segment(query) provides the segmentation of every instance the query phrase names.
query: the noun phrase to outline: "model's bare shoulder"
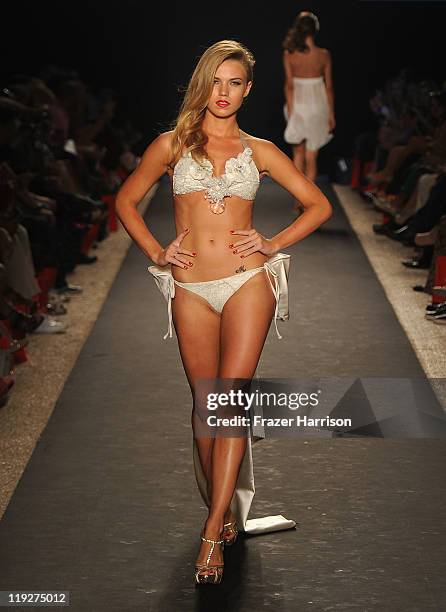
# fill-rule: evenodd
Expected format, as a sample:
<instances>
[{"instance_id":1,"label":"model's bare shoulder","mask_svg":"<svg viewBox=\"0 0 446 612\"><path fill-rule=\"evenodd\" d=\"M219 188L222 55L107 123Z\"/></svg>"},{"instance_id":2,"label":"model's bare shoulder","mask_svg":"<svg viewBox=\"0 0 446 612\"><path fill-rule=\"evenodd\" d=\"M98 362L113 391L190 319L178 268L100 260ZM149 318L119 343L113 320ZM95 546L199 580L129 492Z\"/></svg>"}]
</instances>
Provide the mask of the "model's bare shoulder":
<instances>
[{"instance_id":1,"label":"model's bare shoulder","mask_svg":"<svg viewBox=\"0 0 446 612\"><path fill-rule=\"evenodd\" d=\"M172 169L172 153L171 146L172 142L173 130L169 130L161 133L158 136L153 142L158 148L163 157L163 159L167 169L167 172Z\"/></svg>"},{"instance_id":2,"label":"model's bare shoulder","mask_svg":"<svg viewBox=\"0 0 446 612\"><path fill-rule=\"evenodd\" d=\"M269 141L243 132L247 140L247 143L250 147L252 149L254 161L260 173L263 174L265 169L263 158L264 156L262 152L264 149L264 143L268 143Z\"/></svg>"},{"instance_id":3,"label":"model's bare shoulder","mask_svg":"<svg viewBox=\"0 0 446 612\"><path fill-rule=\"evenodd\" d=\"M277 180L281 185L283 177L291 172L301 176L301 174L296 168L290 158L273 142L269 140L258 138L256 144L256 155L263 173Z\"/></svg>"},{"instance_id":4,"label":"model's bare shoulder","mask_svg":"<svg viewBox=\"0 0 446 612\"><path fill-rule=\"evenodd\" d=\"M325 48L320 48L321 56L323 59L325 63L329 63L331 59L331 54L329 50Z\"/></svg>"},{"instance_id":5,"label":"model's bare shoulder","mask_svg":"<svg viewBox=\"0 0 446 612\"><path fill-rule=\"evenodd\" d=\"M248 141L252 150L255 161L260 173L263 174L268 174L268 158L269 160L272 154L273 156L275 151L279 151L278 147L272 142L268 140L258 137L250 136Z\"/></svg>"},{"instance_id":6,"label":"model's bare shoulder","mask_svg":"<svg viewBox=\"0 0 446 612\"><path fill-rule=\"evenodd\" d=\"M161 133L150 142L145 151L142 158L142 163L146 162L150 164L162 165L168 174L172 167L172 154L171 147L173 131L167 131Z\"/></svg>"},{"instance_id":7,"label":"model's bare shoulder","mask_svg":"<svg viewBox=\"0 0 446 612\"><path fill-rule=\"evenodd\" d=\"M169 130L161 133L158 135L157 139L165 145L167 144L169 147L172 140L173 133L173 130Z\"/></svg>"},{"instance_id":8,"label":"model's bare shoulder","mask_svg":"<svg viewBox=\"0 0 446 612\"><path fill-rule=\"evenodd\" d=\"M243 131L242 133L246 139L248 143L251 148L258 145L256 144L259 143L263 141L263 139L257 137L252 135L253 134L247 134L249 133Z\"/></svg>"},{"instance_id":9,"label":"model's bare shoulder","mask_svg":"<svg viewBox=\"0 0 446 612\"><path fill-rule=\"evenodd\" d=\"M150 145L157 150L160 154L164 156L165 161L167 162L170 155L173 130L170 131L162 132L154 139Z\"/></svg>"},{"instance_id":10,"label":"model's bare shoulder","mask_svg":"<svg viewBox=\"0 0 446 612\"><path fill-rule=\"evenodd\" d=\"M171 137L171 133L165 132L160 134L149 143L144 152L138 165L121 187L117 197L117 201L121 202L123 207L129 203L135 205L140 202L149 189L167 172L169 172L169 166L171 155L170 149Z\"/></svg>"},{"instance_id":11,"label":"model's bare shoulder","mask_svg":"<svg viewBox=\"0 0 446 612\"><path fill-rule=\"evenodd\" d=\"M262 169L262 173L267 175L280 185L296 198L306 208L310 207L315 204L321 206L326 220L332 215L332 208L330 203L314 183L307 178L295 165L291 159L276 145L271 141L259 138L253 138L256 156Z\"/></svg>"}]
</instances>

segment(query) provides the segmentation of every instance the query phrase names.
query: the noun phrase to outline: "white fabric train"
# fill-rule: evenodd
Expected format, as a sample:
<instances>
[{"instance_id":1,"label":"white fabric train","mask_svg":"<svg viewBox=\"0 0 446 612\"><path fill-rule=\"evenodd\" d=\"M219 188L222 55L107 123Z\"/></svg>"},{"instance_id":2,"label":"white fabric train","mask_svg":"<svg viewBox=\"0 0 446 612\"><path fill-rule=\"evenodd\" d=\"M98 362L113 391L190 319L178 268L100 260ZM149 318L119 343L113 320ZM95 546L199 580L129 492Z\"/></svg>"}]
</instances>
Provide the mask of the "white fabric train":
<instances>
[{"instance_id":1,"label":"white fabric train","mask_svg":"<svg viewBox=\"0 0 446 612\"><path fill-rule=\"evenodd\" d=\"M233 497L231 502L230 507L236 519L238 529L247 533L256 534L272 532L289 529L295 527L296 523L294 520L285 518L282 514L252 519L247 519L255 492L255 487L253 465L252 447L260 438L253 437L249 434L247 437L247 445L240 469ZM193 440L193 454L194 468L196 479L200 494L205 504L209 506L209 500L207 494L206 479L200 462L197 443L195 437Z\"/></svg>"}]
</instances>

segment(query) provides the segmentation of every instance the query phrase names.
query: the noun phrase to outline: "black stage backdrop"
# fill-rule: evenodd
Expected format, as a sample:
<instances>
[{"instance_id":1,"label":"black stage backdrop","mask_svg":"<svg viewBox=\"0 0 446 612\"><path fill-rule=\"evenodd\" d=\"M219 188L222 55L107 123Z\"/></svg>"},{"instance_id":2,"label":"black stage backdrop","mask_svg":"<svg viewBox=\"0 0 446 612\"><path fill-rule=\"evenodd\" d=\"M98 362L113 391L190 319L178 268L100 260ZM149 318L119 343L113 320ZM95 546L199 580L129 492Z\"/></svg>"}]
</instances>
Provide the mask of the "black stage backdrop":
<instances>
[{"instance_id":1,"label":"black stage backdrop","mask_svg":"<svg viewBox=\"0 0 446 612\"><path fill-rule=\"evenodd\" d=\"M248 103L239 116L239 124L246 131L260 137L270 139L287 152L288 147L284 141L282 43L285 33L300 10L312 10L320 18L321 30L316 42L332 52L337 126L334 139L321 152L321 167L334 155L350 156L354 136L374 122L368 107L369 97L391 77L407 66L414 80L433 78L440 84L446 79L443 46L446 17L446 2L329 1L323 2L259 2L246 0L161 2L101 0L27 3L8 0L2 7L1 53L2 57L1 83L4 87L11 73L35 74L46 63L76 69L90 88L111 87L120 94L120 112L128 115L142 133L142 148L161 131L168 129L182 98L178 88L186 85L197 58L207 46L222 38L234 38L246 44L256 57L255 82Z\"/></svg>"}]
</instances>

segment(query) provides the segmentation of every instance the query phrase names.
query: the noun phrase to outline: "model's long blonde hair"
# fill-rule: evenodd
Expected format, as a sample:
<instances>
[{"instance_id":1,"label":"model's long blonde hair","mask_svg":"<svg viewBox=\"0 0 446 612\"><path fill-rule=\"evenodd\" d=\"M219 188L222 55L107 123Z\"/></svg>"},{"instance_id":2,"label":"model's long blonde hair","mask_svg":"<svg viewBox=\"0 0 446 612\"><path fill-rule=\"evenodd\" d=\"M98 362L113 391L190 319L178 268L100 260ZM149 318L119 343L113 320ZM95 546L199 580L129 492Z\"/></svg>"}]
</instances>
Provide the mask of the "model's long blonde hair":
<instances>
[{"instance_id":1,"label":"model's long blonde hair","mask_svg":"<svg viewBox=\"0 0 446 612\"><path fill-rule=\"evenodd\" d=\"M239 60L245 68L248 82L253 80L253 70L255 62L253 55L243 44L234 40L222 40L207 48L199 60L190 79L178 116L171 126L173 132L171 142L171 159L170 166L174 165L181 155L182 151L186 152L190 151L194 159L199 162L207 158L204 146L209 138L202 132L201 127L205 112L213 88L215 73L222 62L229 59Z\"/></svg>"}]
</instances>

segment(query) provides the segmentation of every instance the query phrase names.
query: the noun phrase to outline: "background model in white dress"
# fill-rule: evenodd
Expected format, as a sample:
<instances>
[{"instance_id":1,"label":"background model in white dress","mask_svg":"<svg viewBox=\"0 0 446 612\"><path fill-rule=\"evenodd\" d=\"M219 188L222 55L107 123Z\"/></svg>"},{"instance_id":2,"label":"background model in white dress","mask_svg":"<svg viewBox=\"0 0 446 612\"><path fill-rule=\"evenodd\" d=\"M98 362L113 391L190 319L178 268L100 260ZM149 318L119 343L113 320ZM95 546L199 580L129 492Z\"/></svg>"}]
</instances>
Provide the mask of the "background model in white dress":
<instances>
[{"instance_id":1,"label":"background model in white dress","mask_svg":"<svg viewBox=\"0 0 446 612\"><path fill-rule=\"evenodd\" d=\"M320 149L333 138L333 134L329 132L329 105L323 76L307 78L293 77L293 106L290 119L288 115L286 104L284 106L284 113L287 124L284 134L284 140L290 144L299 144L306 138L306 149L314 151Z\"/></svg>"}]
</instances>

